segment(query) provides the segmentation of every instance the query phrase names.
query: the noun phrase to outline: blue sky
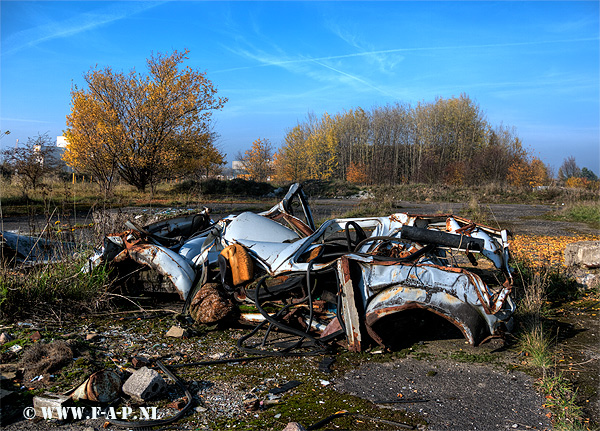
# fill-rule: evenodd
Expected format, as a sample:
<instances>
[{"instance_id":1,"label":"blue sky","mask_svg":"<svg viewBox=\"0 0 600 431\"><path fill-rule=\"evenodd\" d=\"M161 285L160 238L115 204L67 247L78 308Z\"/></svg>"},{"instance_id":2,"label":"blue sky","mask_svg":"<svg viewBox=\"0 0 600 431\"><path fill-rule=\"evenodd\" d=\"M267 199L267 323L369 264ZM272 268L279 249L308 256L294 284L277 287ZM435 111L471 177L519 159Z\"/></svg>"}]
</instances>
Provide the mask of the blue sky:
<instances>
[{"instance_id":1,"label":"blue sky","mask_svg":"<svg viewBox=\"0 0 600 431\"><path fill-rule=\"evenodd\" d=\"M306 118L308 112L333 114L358 107L367 109L397 102L415 103L467 94L479 104L490 123L515 127L525 146L556 170L567 156L574 156L578 164L600 174L599 1L505 2L470 1L418 2L393 1L379 2L242 2L196 1L178 2L0 1L1 24L0 131L12 131L0 141L1 147L10 147L42 132L61 136L69 109L71 85L83 86L83 74L96 65L145 72L145 60L154 52L190 49L188 65L205 72L220 94L229 99L223 110L214 113L215 129L221 135L219 146L233 161L237 152L246 150L256 138L267 138L278 148L287 130Z\"/></svg>"}]
</instances>

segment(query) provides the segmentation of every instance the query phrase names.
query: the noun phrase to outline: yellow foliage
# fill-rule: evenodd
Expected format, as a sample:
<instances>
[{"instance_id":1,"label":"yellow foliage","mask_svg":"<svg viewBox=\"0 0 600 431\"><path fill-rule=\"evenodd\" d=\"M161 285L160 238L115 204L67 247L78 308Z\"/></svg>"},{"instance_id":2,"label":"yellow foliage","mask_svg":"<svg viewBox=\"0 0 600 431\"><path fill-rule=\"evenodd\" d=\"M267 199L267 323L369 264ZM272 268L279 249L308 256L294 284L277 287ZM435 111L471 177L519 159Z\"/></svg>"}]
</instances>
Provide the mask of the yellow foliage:
<instances>
[{"instance_id":1,"label":"yellow foliage","mask_svg":"<svg viewBox=\"0 0 600 431\"><path fill-rule=\"evenodd\" d=\"M241 161L246 172L246 176L250 179L257 181L265 181L270 180L273 168L272 167L272 147L270 141L267 139L263 139L257 138L252 144L251 149L246 151Z\"/></svg>"},{"instance_id":2,"label":"yellow foliage","mask_svg":"<svg viewBox=\"0 0 600 431\"><path fill-rule=\"evenodd\" d=\"M548 266L564 265L564 251L567 244L580 241L595 241L600 240L600 235L551 236L547 235L515 235L510 244L511 252L517 259L529 261L535 266L539 267Z\"/></svg>"},{"instance_id":3,"label":"yellow foliage","mask_svg":"<svg viewBox=\"0 0 600 431\"><path fill-rule=\"evenodd\" d=\"M537 158L533 157L530 161L523 159L516 160L509 166L507 178L509 183L515 186L522 187L526 186L533 187L544 185L548 183L548 175L547 168L543 162Z\"/></svg>"},{"instance_id":4,"label":"yellow foliage","mask_svg":"<svg viewBox=\"0 0 600 431\"><path fill-rule=\"evenodd\" d=\"M188 67L180 68L187 55L187 50L183 52L174 51L171 55L158 54L147 60L149 75L140 75L133 70L126 74L113 72L109 66L101 70L93 69L85 75L87 90L73 89L71 113L67 117L68 130L64 133L69 143L63 159L78 172L91 173L96 178L108 181L117 171L124 180L142 190L148 185L154 186L158 181L201 168L212 163L223 164L223 155L212 146L213 136L209 126L211 111L222 107L226 99L216 97L216 90L204 74Z\"/></svg>"},{"instance_id":5,"label":"yellow foliage","mask_svg":"<svg viewBox=\"0 0 600 431\"><path fill-rule=\"evenodd\" d=\"M572 188L586 188L589 186L590 182L587 178L571 177L565 181L565 187Z\"/></svg>"}]
</instances>

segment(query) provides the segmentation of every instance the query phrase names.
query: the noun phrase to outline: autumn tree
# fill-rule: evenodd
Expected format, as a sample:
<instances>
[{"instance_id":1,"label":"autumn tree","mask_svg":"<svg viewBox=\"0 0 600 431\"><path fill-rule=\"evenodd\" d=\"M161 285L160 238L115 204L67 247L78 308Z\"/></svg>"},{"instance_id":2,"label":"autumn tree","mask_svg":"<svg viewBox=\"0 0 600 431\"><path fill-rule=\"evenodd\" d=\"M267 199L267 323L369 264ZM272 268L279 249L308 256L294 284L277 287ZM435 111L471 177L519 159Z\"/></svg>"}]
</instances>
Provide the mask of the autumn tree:
<instances>
[{"instance_id":1,"label":"autumn tree","mask_svg":"<svg viewBox=\"0 0 600 431\"><path fill-rule=\"evenodd\" d=\"M21 180L25 190L30 188L36 190L41 183L44 177L56 171L58 167L58 160L56 160L52 151L54 146L52 140L46 132L33 138L29 137L26 145L3 151L4 160L8 166L18 177Z\"/></svg>"},{"instance_id":2,"label":"autumn tree","mask_svg":"<svg viewBox=\"0 0 600 431\"><path fill-rule=\"evenodd\" d=\"M548 183L549 179L547 167L541 160L533 156L530 160L526 158L515 160L508 169L507 181L511 184L518 187L534 187L543 185Z\"/></svg>"},{"instance_id":3,"label":"autumn tree","mask_svg":"<svg viewBox=\"0 0 600 431\"><path fill-rule=\"evenodd\" d=\"M117 172L125 181L143 191L149 186L153 189L159 181L183 172L191 166L185 159L191 156L197 158L214 157L213 134L209 132L212 111L221 109L227 100L216 95L217 91L205 74L189 67L182 66L189 51L153 55L146 62L148 74L141 74L133 70L127 73L113 71L110 67L91 69L84 77L87 89L73 88L71 113L67 117L67 129L65 133L68 143L64 160L77 171L95 173L95 178L107 182Z\"/></svg>"},{"instance_id":4,"label":"autumn tree","mask_svg":"<svg viewBox=\"0 0 600 431\"><path fill-rule=\"evenodd\" d=\"M415 106L399 103L374 108L368 111L359 107L336 115L323 114L320 118L309 112L307 119L288 131L276 159L277 175L280 180L333 179L357 178L357 174L365 174L367 184L391 184L402 182L448 183L470 185L491 182L502 182L506 180L510 165L525 158L530 169L527 152L523 150L521 141L513 128L503 126L495 127L488 122L480 106L466 95L447 99L438 98L433 102L420 102Z\"/></svg>"},{"instance_id":5,"label":"autumn tree","mask_svg":"<svg viewBox=\"0 0 600 431\"><path fill-rule=\"evenodd\" d=\"M279 151L274 156L274 167L277 180L285 182L286 181L292 182L308 180L308 172L306 160L306 139L308 135L307 129L303 125L299 124L286 132L283 144Z\"/></svg>"},{"instance_id":6,"label":"autumn tree","mask_svg":"<svg viewBox=\"0 0 600 431\"><path fill-rule=\"evenodd\" d=\"M347 168L346 179L349 182L355 184L368 184L368 177L366 167L363 163L356 163L352 162Z\"/></svg>"},{"instance_id":7,"label":"autumn tree","mask_svg":"<svg viewBox=\"0 0 600 431\"><path fill-rule=\"evenodd\" d=\"M564 181L572 177L580 177L581 172L578 166L574 157L570 155L568 158L564 159L563 163L559 169L558 173L560 181Z\"/></svg>"},{"instance_id":8,"label":"autumn tree","mask_svg":"<svg viewBox=\"0 0 600 431\"><path fill-rule=\"evenodd\" d=\"M258 138L252 143L252 147L243 154L238 157L249 178L250 179L256 181L268 181L272 175L273 151L272 145L268 139L264 139Z\"/></svg>"}]
</instances>

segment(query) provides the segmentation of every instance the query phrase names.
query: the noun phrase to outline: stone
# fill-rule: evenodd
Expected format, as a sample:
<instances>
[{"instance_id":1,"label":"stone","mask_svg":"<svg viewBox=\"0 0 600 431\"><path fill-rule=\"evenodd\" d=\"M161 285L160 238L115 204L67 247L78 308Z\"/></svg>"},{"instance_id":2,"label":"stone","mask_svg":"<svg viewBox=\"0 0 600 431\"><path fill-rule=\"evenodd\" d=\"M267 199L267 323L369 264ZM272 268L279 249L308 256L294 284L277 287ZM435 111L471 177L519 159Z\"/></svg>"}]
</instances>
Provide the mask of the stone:
<instances>
[{"instance_id":1,"label":"stone","mask_svg":"<svg viewBox=\"0 0 600 431\"><path fill-rule=\"evenodd\" d=\"M132 358L131 362L133 367L136 369L142 368L142 367L150 365L150 361L146 358L140 356L136 356Z\"/></svg>"},{"instance_id":2,"label":"stone","mask_svg":"<svg viewBox=\"0 0 600 431\"><path fill-rule=\"evenodd\" d=\"M35 396L33 399L33 406L37 417L45 417L42 411L42 408L46 408L46 418L50 412L53 418L59 418L58 415L57 410L73 403L70 397L65 395L50 393L46 393L42 396Z\"/></svg>"},{"instance_id":3,"label":"stone","mask_svg":"<svg viewBox=\"0 0 600 431\"><path fill-rule=\"evenodd\" d=\"M254 411L258 410L260 406L260 402L257 398L253 398L248 400L244 401L244 409L247 411Z\"/></svg>"},{"instance_id":4,"label":"stone","mask_svg":"<svg viewBox=\"0 0 600 431\"><path fill-rule=\"evenodd\" d=\"M188 338L189 334L187 330L178 326L172 326L166 334L167 337L182 338Z\"/></svg>"},{"instance_id":5,"label":"stone","mask_svg":"<svg viewBox=\"0 0 600 431\"><path fill-rule=\"evenodd\" d=\"M573 243L567 245L564 252L565 264L568 266L582 266L588 268L600 268L600 241L581 241Z\"/></svg>"},{"instance_id":6,"label":"stone","mask_svg":"<svg viewBox=\"0 0 600 431\"><path fill-rule=\"evenodd\" d=\"M9 334L5 332L2 332L0 335L0 345L3 345L8 342L13 340L13 337Z\"/></svg>"},{"instance_id":7,"label":"stone","mask_svg":"<svg viewBox=\"0 0 600 431\"><path fill-rule=\"evenodd\" d=\"M121 390L126 394L138 400L146 401L151 399L160 393L166 386L164 379L154 370L147 367L142 367L131 375L126 381Z\"/></svg>"},{"instance_id":8,"label":"stone","mask_svg":"<svg viewBox=\"0 0 600 431\"><path fill-rule=\"evenodd\" d=\"M281 431L306 431L306 428L304 427L300 424L296 422L289 422L285 428Z\"/></svg>"},{"instance_id":9,"label":"stone","mask_svg":"<svg viewBox=\"0 0 600 431\"><path fill-rule=\"evenodd\" d=\"M167 403L167 407L179 410L181 410L186 406L188 402L187 397L184 397L184 398L177 400L174 401L168 404Z\"/></svg>"},{"instance_id":10,"label":"stone","mask_svg":"<svg viewBox=\"0 0 600 431\"><path fill-rule=\"evenodd\" d=\"M577 277L578 282L583 285L590 289L596 287L594 286L600 285L600 274L586 274L586 275L579 277Z\"/></svg>"},{"instance_id":11,"label":"stone","mask_svg":"<svg viewBox=\"0 0 600 431\"><path fill-rule=\"evenodd\" d=\"M86 336L86 341L92 341L96 340L99 336L97 333L88 333Z\"/></svg>"}]
</instances>

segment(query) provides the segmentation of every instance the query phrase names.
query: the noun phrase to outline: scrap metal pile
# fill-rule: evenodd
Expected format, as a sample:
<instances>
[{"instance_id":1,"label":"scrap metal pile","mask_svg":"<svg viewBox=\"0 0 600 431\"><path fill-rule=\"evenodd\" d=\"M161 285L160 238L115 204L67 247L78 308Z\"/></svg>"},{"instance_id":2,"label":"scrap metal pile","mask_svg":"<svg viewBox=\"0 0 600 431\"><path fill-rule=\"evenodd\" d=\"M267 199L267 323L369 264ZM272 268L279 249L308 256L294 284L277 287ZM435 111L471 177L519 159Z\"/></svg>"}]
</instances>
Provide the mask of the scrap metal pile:
<instances>
[{"instance_id":1,"label":"scrap metal pile","mask_svg":"<svg viewBox=\"0 0 600 431\"><path fill-rule=\"evenodd\" d=\"M459 329L470 344L475 345L511 330L515 306L510 296L512 279L509 265L509 246L506 231L479 225L458 216L394 214L384 217L332 219L315 228L309 205L300 185L294 184L280 203L264 213L245 212L213 222L206 210L202 213L151 224L142 228L130 223L127 231L105 237L103 248L90 259L88 270L105 263L114 266L121 275L144 269L154 270L172 285L184 302L184 312L197 322L208 324L233 319L257 325L253 331L239 340L238 348L254 353L287 354L300 351L322 352L334 341L343 342L351 351L360 351L373 342L384 345L413 331L413 327L399 327L394 323L415 310L424 310L446 319ZM487 258L504 278L493 288L485 283L478 274L457 265L466 256L473 266L477 264L476 254ZM267 338L272 331L289 335L272 344ZM261 341L252 340L260 328L267 328Z\"/></svg>"}]
</instances>

